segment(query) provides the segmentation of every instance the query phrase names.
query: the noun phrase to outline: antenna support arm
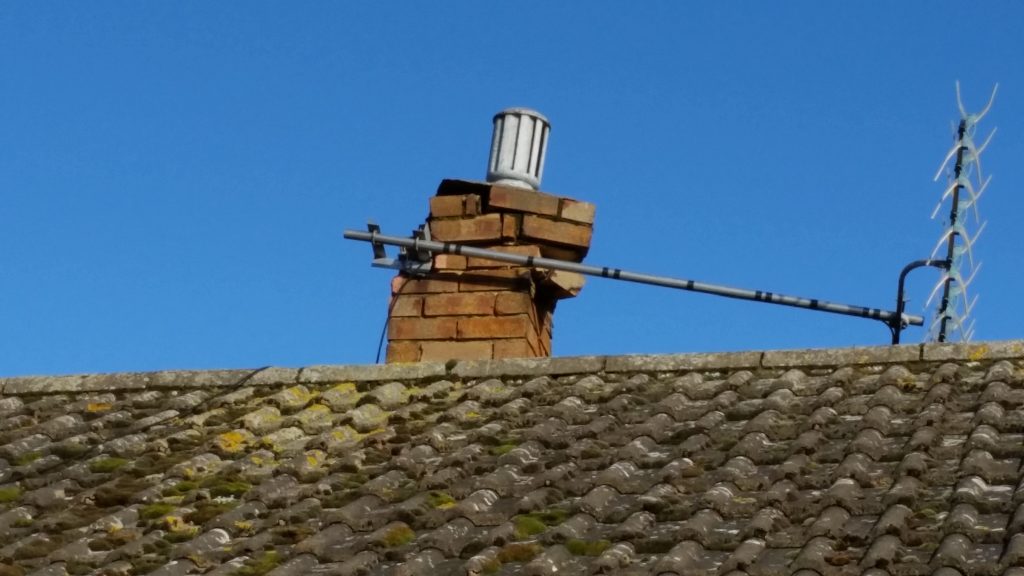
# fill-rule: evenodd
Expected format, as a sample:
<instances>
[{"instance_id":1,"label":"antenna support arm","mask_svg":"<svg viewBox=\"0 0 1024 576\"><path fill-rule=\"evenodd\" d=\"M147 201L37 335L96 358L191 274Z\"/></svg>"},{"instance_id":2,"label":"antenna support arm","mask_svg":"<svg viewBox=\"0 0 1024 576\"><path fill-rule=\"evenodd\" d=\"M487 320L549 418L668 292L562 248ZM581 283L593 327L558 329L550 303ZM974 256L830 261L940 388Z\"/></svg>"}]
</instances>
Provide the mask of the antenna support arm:
<instances>
[{"instance_id":1,"label":"antenna support arm","mask_svg":"<svg viewBox=\"0 0 1024 576\"><path fill-rule=\"evenodd\" d=\"M905 266L900 273L898 282L896 315L891 319L887 323L892 333L892 344L896 345L900 343L900 338L901 332L908 324L912 324L909 317L904 314L905 307L904 290L906 277L913 270L923 267L933 267L945 270L949 270L951 266L951 260L926 259L913 261Z\"/></svg>"},{"instance_id":2,"label":"antenna support arm","mask_svg":"<svg viewBox=\"0 0 1024 576\"><path fill-rule=\"evenodd\" d=\"M416 238L407 238L381 235L377 230L366 231L346 230L343 235L347 239L369 242L376 246L391 245L435 253L459 254L515 264L522 266L568 271L587 275L711 294L745 300L750 300L852 316L880 320L888 326L923 325L925 318L891 311L829 302L821 300L780 294L766 291L735 288L690 280L636 273L616 268L594 266L548 258L512 254L446 242L440 242Z\"/></svg>"}]
</instances>

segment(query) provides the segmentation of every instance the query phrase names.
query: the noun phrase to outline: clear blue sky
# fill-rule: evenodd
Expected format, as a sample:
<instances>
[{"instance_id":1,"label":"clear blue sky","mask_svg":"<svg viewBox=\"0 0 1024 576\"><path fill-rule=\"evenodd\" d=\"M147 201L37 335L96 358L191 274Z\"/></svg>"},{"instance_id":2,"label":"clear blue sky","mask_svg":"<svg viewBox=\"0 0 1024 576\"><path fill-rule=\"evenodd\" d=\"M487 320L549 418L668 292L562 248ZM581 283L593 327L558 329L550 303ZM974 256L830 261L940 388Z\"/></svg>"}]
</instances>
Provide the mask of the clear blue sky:
<instances>
[{"instance_id":1,"label":"clear blue sky","mask_svg":"<svg viewBox=\"0 0 1024 576\"><path fill-rule=\"evenodd\" d=\"M995 177L980 206L990 224L975 251L984 264L977 281L977 339L1024 338L1020 223L1024 212L1024 2L593 2L302 3L230 2L0 2L0 375L372 362L385 313L390 272L369 268L369 246L342 240L341 233L374 217L386 230L405 235L427 215L427 200L443 177L483 179L493 113L508 106L532 106L550 117L553 127L543 189L596 203L597 221L590 263L891 309L897 273L907 261L928 256L942 229L929 215L944 186L930 180L951 142L950 122L956 118L954 80L961 80L969 109L980 109L995 81L1001 90L985 127L1000 127L983 165ZM579 298L558 306L554 348L557 355L686 352L884 344L890 335L880 323L592 278ZM928 270L911 278L911 312L919 313L937 274ZM907 341L921 341L922 329L910 329Z\"/></svg>"}]
</instances>

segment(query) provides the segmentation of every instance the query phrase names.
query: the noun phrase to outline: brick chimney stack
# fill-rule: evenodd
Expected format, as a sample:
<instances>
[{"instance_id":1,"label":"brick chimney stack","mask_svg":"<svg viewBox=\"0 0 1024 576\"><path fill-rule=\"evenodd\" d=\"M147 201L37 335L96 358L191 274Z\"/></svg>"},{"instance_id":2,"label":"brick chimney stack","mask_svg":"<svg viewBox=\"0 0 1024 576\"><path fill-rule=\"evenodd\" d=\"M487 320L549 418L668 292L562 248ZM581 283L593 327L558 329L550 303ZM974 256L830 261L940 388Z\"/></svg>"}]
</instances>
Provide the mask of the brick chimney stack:
<instances>
[{"instance_id":1,"label":"brick chimney stack","mask_svg":"<svg viewBox=\"0 0 1024 576\"><path fill-rule=\"evenodd\" d=\"M550 356L554 310L558 300L578 295L585 278L573 273L536 269L453 254L435 254L432 273L420 278L401 273L393 279L389 317L387 363L458 359L481 359ZM431 239L526 255L581 262L589 249L595 212L595 205L538 191L549 127L546 118L531 110L510 109L497 114L487 182L443 180L430 201L429 227Z\"/></svg>"}]
</instances>

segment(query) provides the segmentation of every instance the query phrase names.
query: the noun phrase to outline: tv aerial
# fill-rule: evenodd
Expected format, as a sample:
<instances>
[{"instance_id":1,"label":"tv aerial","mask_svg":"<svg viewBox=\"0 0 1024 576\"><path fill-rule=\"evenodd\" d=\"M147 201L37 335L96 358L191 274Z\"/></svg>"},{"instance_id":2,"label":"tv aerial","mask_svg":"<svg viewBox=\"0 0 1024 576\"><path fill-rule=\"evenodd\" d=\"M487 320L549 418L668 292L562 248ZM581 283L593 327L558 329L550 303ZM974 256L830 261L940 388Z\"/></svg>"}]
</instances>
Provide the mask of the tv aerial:
<instances>
[{"instance_id":1,"label":"tv aerial","mask_svg":"<svg viewBox=\"0 0 1024 576\"><path fill-rule=\"evenodd\" d=\"M988 223L981 220L978 202L991 181L991 175L983 177L980 159L996 132L994 127L979 146L975 141L979 123L991 110L998 88L996 83L985 107L979 113L967 113L961 97L960 84L956 82L956 92L960 118L955 131L955 142L944 158L933 179L937 181L946 172L948 184L931 215L935 220L945 202L949 199L949 217L944 223L943 232L932 253L932 259L941 252L944 244L943 273L931 291L926 302L926 307L936 300L938 304L928 331L928 339L944 343L952 334L958 334L962 340L969 341L974 335L974 321L968 318L978 299L977 293L970 299L968 289L983 264L974 258L973 248Z\"/></svg>"}]
</instances>

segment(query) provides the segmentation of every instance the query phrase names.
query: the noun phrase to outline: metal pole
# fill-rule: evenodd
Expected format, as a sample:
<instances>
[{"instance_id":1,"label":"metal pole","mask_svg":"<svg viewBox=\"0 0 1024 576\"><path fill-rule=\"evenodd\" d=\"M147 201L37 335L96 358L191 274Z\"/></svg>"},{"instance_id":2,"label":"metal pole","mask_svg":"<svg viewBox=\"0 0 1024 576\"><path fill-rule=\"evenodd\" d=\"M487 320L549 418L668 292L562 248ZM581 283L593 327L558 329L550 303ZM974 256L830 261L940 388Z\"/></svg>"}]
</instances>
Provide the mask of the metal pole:
<instances>
[{"instance_id":1,"label":"metal pole","mask_svg":"<svg viewBox=\"0 0 1024 576\"><path fill-rule=\"evenodd\" d=\"M960 186L959 182L963 167L963 154L965 149L963 142L966 130L967 119L961 119L958 128L958 147L954 172L954 179L955 185L953 193L949 224L950 228L946 260L952 265L957 234L952 228L957 225L958 215ZM937 342L946 342L947 323L949 318L948 311L950 300L950 294L953 277L946 278L939 310L941 320Z\"/></svg>"},{"instance_id":2,"label":"metal pole","mask_svg":"<svg viewBox=\"0 0 1024 576\"><path fill-rule=\"evenodd\" d=\"M588 275L718 295L732 298L764 302L879 320L891 325L895 321L904 321L910 325L923 326L924 318L920 316L899 315L895 312L872 308L833 303L821 300L778 294L766 291L741 289L688 280L630 272L616 268L592 266L548 258L517 255L450 243L381 235L375 232L347 230L343 233L346 239L365 241L372 243L399 246L432 252L456 254L482 258L526 266L573 272Z\"/></svg>"}]
</instances>

